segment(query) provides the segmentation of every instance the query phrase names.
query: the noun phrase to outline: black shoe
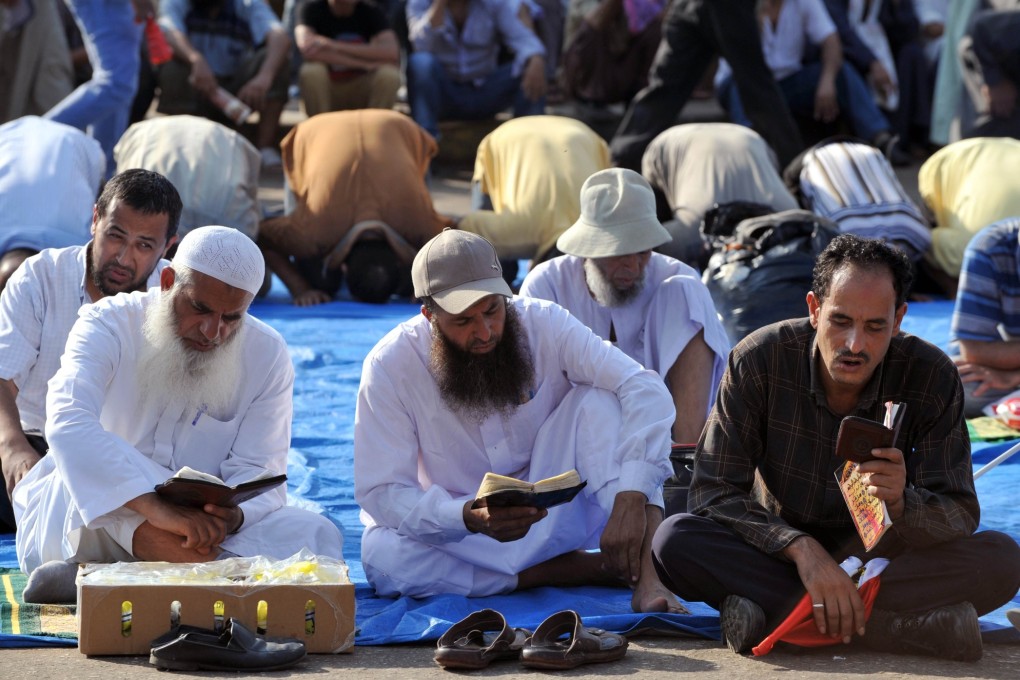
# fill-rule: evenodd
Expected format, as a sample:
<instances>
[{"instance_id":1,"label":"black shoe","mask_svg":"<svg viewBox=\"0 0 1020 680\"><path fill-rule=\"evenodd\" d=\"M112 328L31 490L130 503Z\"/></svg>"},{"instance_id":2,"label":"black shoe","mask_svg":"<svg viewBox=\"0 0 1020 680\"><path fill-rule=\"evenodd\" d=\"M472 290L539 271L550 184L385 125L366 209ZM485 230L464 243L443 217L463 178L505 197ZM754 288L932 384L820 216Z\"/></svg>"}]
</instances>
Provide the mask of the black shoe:
<instances>
[{"instance_id":1,"label":"black shoe","mask_svg":"<svg viewBox=\"0 0 1020 680\"><path fill-rule=\"evenodd\" d=\"M980 628L975 608L968 601L914 614L900 614L874 609L868 622L863 640L866 645L879 651L904 654L919 654L960 661L978 661L982 655L982 644Z\"/></svg>"},{"instance_id":2,"label":"black shoe","mask_svg":"<svg viewBox=\"0 0 1020 680\"><path fill-rule=\"evenodd\" d=\"M231 618L221 633L190 626L179 626L153 641L149 662L162 670L174 670L261 671L284 669L306 658L306 647L302 640L290 638L266 638L256 635L236 620Z\"/></svg>"},{"instance_id":3,"label":"black shoe","mask_svg":"<svg viewBox=\"0 0 1020 680\"><path fill-rule=\"evenodd\" d=\"M765 635L765 616L761 607L749 599L740 596L730 595L723 600L720 611L720 618L722 637L724 642L729 649L735 653L742 654L749 652L752 648L763 640Z\"/></svg>"},{"instance_id":4,"label":"black shoe","mask_svg":"<svg viewBox=\"0 0 1020 680\"><path fill-rule=\"evenodd\" d=\"M895 167L902 167L910 165L914 159L900 147L900 137L888 131L882 131L872 141L872 145L882 152L883 156Z\"/></svg>"}]
</instances>

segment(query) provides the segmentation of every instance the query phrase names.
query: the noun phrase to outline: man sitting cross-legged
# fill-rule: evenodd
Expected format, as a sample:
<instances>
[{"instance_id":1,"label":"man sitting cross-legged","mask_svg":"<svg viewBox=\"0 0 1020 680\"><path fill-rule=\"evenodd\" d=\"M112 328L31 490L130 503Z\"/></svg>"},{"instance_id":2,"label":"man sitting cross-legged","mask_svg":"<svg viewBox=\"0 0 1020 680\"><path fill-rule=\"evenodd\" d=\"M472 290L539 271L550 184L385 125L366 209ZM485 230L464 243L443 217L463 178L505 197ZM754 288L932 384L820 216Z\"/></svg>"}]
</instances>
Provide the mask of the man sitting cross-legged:
<instances>
[{"instance_id":1,"label":"man sitting cross-legged","mask_svg":"<svg viewBox=\"0 0 1020 680\"><path fill-rule=\"evenodd\" d=\"M662 586L651 567L648 542L662 518L662 483L670 472L668 435L675 413L662 380L589 331L561 307L547 302L511 296L491 243L474 234L447 229L421 248L411 268L416 295L422 299L422 314L390 331L365 359L355 419L355 496L366 525L361 554L368 580L381 596L425 596L441 593L482 596L535 587L625 583L634 588L632 604L637 611L680 611L680 605ZM588 485L572 502L547 510L532 507L472 508L473 497L487 471L534 482L566 471L575 467ZM602 546L601 554L583 551Z\"/></svg>"},{"instance_id":2,"label":"man sitting cross-legged","mask_svg":"<svg viewBox=\"0 0 1020 680\"><path fill-rule=\"evenodd\" d=\"M833 240L818 257L807 302L808 318L777 322L752 333L732 351L713 412L697 447L687 513L674 515L661 524L652 545L656 569L672 590L687 599L702 600L721 610L722 636L733 651L746 653L793 610L806 592L810 597L815 630L835 642L858 640L879 651L921 654L973 661L983 654L978 617L1011 600L1020 585L1020 548L1009 535L993 531L976 532L980 509L975 491L960 376L944 352L917 337L899 333L912 277L908 256L882 242L844 233ZM885 502L892 525L878 544L866 552L835 479L844 461L836 453L837 432L845 415L881 420L888 400L906 405L895 446L869 450L873 459L860 465L869 494ZM868 620L861 594L839 564L848 556L889 558Z\"/></svg>"},{"instance_id":3,"label":"man sitting cross-legged","mask_svg":"<svg viewBox=\"0 0 1020 680\"><path fill-rule=\"evenodd\" d=\"M14 488L49 448L44 436L47 384L57 371L68 335L78 316L79 308L109 296L158 286L160 271L168 262L160 258L176 243L182 202L174 185L160 174L140 169L132 169L119 173L107 182L92 210L91 239L86 245L45 249L24 261L13 273L0 298L0 461L7 492L0 495L0 531L15 531L15 520L10 498ZM67 184L61 184L62 203L74 203L74 193Z\"/></svg>"},{"instance_id":4,"label":"man sitting cross-legged","mask_svg":"<svg viewBox=\"0 0 1020 680\"><path fill-rule=\"evenodd\" d=\"M250 303L263 282L264 264L256 244L238 231L224 227L204 227L190 232L181 242L172 264L161 272L161 289L111 297L83 310L68 339L61 367L48 386L46 435L51 451L15 488L14 503L18 526L16 545L19 564L30 576L24 597L33 601L74 601L74 563L125 561L203 562L229 555L287 557L306 547L317 554L340 557L341 533L327 518L302 509L286 507L283 485L231 508L208 504L198 510L171 504L152 491L184 466L220 477L229 485L286 472L292 409L293 367L284 341L273 329L246 314Z\"/></svg>"},{"instance_id":5,"label":"man sitting cross-legged","mask_svg":"<svg viewBox=\"0 0 1020 680\"><path fill-rule=\"evenodd\" d=\"M553 301L561 305L603 339L607 339L644 366L658 372L672 395L677 415L672 432L674 442L694 443L699 438L724 369L729 343L709 293L695 269L670 257L651 251L671 240L670 234L657 220L653 191L642 176L631 170L615 168L595 173L586 180L581 190L581 217L557 239L557 248L567 254L537 266L524 280L520 294Z\"/></svg>"}]
</instances>

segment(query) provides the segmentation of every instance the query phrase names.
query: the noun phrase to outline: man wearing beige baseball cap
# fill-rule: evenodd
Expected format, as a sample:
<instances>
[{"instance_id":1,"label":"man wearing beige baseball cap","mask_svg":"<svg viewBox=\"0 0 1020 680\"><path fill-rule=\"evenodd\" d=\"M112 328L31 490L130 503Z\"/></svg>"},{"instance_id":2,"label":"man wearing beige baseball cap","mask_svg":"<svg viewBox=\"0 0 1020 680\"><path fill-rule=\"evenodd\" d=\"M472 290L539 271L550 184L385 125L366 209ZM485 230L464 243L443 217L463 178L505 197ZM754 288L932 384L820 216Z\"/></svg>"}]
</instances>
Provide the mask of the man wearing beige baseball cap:
<instances>
[{"instance_id":1,"label":"man wearing beige baseball cap","mask_svg":"<svg viewBox=\"0 0 1020 680\"><path fill-rule=\"evenodd\" d=\"M670 242L670 235L657 219L653 190L639 173L615 167L591 175L581 188L581 217L557 239L557 248L567 254L543 263L526 275L520 295L549 300L561 305L603 339L608 340L644 366L658 373L672 395L677 415L671 430L674 443L697 443L711 409L730 347L709 293L695 268L651 250Z\"/></svg>"},{"instance_id":2,"label":"man wearing beige baseball cap","mask_svg":"<svg viewBox=\"0 0 1020 680\"><path fill-rule=\"evenodd\" d=\"M393 329L365 359L355 418L355 498L363 510L362 558L368 580L382 596L424 596L441 593L482 596L547 585L626 584L634 589L632 604L636 611L681 611L681 604L661 585L650 559L650 539L662 516L662 484L671 471L668 454L674 408L660 378L605 342L556 304L511 296L492 245L478 235L447 229L420 249L411 268L415 293L422 301L421 315ZM575 468L587 484L579 497L549 510L534 507L472 508L474 497L487 471L534 482Z\"/></svg>"}]
</instances>

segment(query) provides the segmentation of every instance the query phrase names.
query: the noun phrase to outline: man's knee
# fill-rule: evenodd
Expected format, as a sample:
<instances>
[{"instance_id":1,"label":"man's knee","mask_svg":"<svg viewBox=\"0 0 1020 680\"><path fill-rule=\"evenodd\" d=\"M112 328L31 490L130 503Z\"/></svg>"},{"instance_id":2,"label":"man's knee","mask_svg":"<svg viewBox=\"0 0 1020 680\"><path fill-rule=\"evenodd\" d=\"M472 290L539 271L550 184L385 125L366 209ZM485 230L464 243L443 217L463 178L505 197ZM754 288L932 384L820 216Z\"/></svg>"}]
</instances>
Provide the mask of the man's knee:
<instances>
[{"instance_id":1,"label":"man's knee","mask_svg":"<svg viewBox=\"0 0 1020 680\"><path fill-rule=\"evenodd\" d=\"M414 52L408 58L406 69L408 80L418 82L426 82L438 79L441 72L441 65L438 59L432 53L426 52Z\"/></svg>"},{"instance_id":2,"label":"man's knee","mask_svg":"<svg viewBox=\"0 0 1020 680\"><path fill-rule=\"evenodd\" d=\"M328 87L330 80L329 72L327 67L324 63L318 62L305 62L300 66L299 77L299 85L301 90L304 91L309 88L323 88Z\"/></svg>"}]
</instances>

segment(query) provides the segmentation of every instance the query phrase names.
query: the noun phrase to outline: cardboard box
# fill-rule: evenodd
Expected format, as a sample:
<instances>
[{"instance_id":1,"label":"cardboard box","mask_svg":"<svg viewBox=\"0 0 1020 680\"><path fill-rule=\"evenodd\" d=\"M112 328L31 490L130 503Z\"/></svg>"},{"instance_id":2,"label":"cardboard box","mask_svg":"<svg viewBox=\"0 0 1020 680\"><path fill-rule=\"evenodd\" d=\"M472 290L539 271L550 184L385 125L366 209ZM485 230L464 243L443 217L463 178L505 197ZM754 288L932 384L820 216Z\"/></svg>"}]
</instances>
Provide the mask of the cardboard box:
<instances>
[{"instance_id":1,"label":"cardboard box","mask_svg":"<svg viewBox=\"0 0 1020 680\"><path fill-rule=\"evenodd\" d=\"M223 602L223 619L234 617L254 632L257 628L258 603L263 600L267 603L265 635L301 638L305 641L308 653L334 653L351 651L354 643L355 603L353 584L278 585L151 585L147 584L99 585L80 579L78 589L78 618L79 650L86 655L148 655L151 641L170 629L172 603L180 602L180 623L213 629L216 622L214 606L217 601ZM310 601L314 603L314 632L306 632L306 604ZM130 602L130 617L123 613L126 602Z\"/></svg>"}]
</instances>

